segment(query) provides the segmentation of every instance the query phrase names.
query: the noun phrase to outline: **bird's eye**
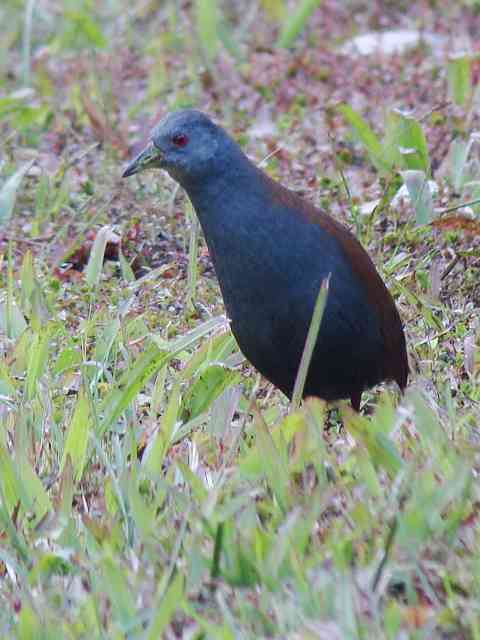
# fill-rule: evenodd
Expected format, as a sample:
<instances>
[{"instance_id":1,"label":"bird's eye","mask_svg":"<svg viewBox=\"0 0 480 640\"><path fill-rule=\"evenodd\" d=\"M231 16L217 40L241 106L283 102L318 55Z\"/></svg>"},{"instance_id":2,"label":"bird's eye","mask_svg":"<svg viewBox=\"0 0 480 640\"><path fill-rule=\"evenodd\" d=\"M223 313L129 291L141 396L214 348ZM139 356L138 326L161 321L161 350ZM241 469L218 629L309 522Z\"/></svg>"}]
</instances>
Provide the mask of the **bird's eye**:
<instances>
[{"instance_id":1,"label":"bird's eye","mask_svg":"<svg viewBox=\"0 0 480 640\"><path fill-rule=\"evenodd\" d=\"M176 134L172 137L172 141L174 145L178 147L182 147L186 146L188 142L188 138L185 134L181 133L177 134Z\"/></svg>"}]
</instances>

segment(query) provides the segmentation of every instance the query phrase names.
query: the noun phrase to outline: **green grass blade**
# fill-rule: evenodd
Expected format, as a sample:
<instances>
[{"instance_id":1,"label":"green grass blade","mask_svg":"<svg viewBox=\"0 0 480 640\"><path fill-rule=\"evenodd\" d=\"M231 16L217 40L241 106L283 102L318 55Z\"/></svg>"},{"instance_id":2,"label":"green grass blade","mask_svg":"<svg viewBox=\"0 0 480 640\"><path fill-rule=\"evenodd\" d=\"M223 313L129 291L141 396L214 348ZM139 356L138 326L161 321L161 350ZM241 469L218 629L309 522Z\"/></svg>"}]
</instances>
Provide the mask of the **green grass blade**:
<instances>
[{"instance_id":1,"label":"green grass blade","mask_svg":"<svg viewBox=\"0 0 480 640\"><path fill-rule=\"evenodd\" d=\"M278 39L276 45L282 48L287 48L291 47L293 43L304 28L307 21L310 16L315 9L320 6L322 0L301 0L298 4L292 15L287 15L283 25Z\"/></svg>"},{"instance_id":2,"label":"green grass blade","mask_svg":"<svg viewBox=\"0 0 480 640\"><path fill-rule=\"evenodd\" d=\"M40 332L34 334L30 345L25 388L27 399L32 400L37 390L37 384L45 369L48 357L48 351L50 336L50 332L48 326Z\"/></svg>"},{"instance_id":3,"label":"green grass blade","mask_svg":"<svg viewBox=\"0 0 480 640\"><path fill-rule=\"evenodd\" d=\"M195 9L196 29L202 48L208 60L211 61L215 58L219 44L219 32L220 10L216 0L195 0Z\"/></svg>"},{"instance_id":4,"label":"green grass blade","mask_svg":"<svg viewBox=\"0 0 480 640\"><path fill-rule=\"evenodd\" d=\"M410 114L394 108L388 115L386 122L385 147L389 157L399 166L409 170L417 170L424 171L429 177L430 173L430 162L427 144L424 132L420 123Z\"/></svg>"},{"instance_id":5,"label":"green grass blade","mask_svg":"<svg viewBox=\"0 0 480 640\"><path fill-rule=\"evenodd\" d=\"M239 373L223 366L219 364L212 364L199 375L189 389L184 399L183 406L183 413L189 421L208 409L216 398L229 387L237 383L239 379Z\"/></svg>"},{"instance_id":6,"label":"green grass blade","mask_svg":"<svg viewBox=\"0 0 480 640\"><path fill-rule=\"evenodd\" d=\"M344 425L347 430L355 439L363 444L367 450L373 464L378 467L384 468L391 477L395 477L400 470L405 465L394 444L387 433L380 431L377 421L379 417L375 416L370 420L350 410L344 420Z\"/></svg>"},{"instance_id":7,"label":"green grass blade","mask_svg":"<svg viewBox=\"0 0 480 640\"><path fill-rule=\"evenodd\" d=\"M205 336L214 330L226 325L225 324L225 319L221 316L212 318L199 325L185 335L179 337L174 340L168 341L152 333L151 338L160 349L177 353L192 346L201 338Z\"/></svg>"},{"instance_id":8,"label":"green grass blade","mask_svg":"<svg viewBox=\"0 0 480 640\"><path fill-rule=\"evenodd\" d=\"M99 428L98 437L102 436L121 416L145 385L148 380L164 366L173 356L173 354L161 351L154 345L150 349L146 351L136 363L134 367L124 376L128 382L123 389L121 383L108 394L102 405L106 410Z\"/></svg>"},{"instance_id":9,"label":"green grass blade","mask_svg":"<svg viewBox=\"0 0 480 640\"><path fill-rule=\"evenodd\" d=\"M9 241L8 248L7 283L6 302L0 302L0 329L11 339L16 339L23 333L27 326L27 324L23 315L16 304L14 293L15 288L14 267L13 260L12 243Z\"/></svg>"},{"instance_id":10,"label":"green grass blade","mask_svg":"<svg viewBox=\"0 0 480 640\"><path fill-rule=\"evenodd\" d=\"M122 276L126 282L135 282L135 275L129 263L120 248L119 251L119 260Z\"/></svg>"},{"instance_id":11,"label":"green grass blade","mask_svg":"<svg viewBox=\"0 0 480 640\"><path fill-rule=\"evenodd\" d=\"M60 472L62 473L68 457L70 457L73 469L75 479L77 482L81 479L85 463L89 434L91 426L90 410L89 401L83 390L81 389L67 433L65 443L63 455L61 463Z\"/></svg>"},{"instance_id":12,"label":"green grass blade","mask_svg":"<svg viewBox=\"0 0 480 640\"><path fill-rule=\"evenodd\" d=\"M200 227L198 219L190 202L187 208L190 223L189 256L187 279L187 292L186 299L187 305L192 309L198 275L198 264L197 260L198 256L198 242Z\"/></svg>"},{"instance_id":13,"label":"green grass blade","mask_svg":"<svg viewBox=\"0 0 480 640\"><path fill-rule=\"evenodd\" d=\"M256 444L262 464L263 471L267 480L268 484L273 492L282 511L286 511L289 505L288 483L289 485L287 454L287 448L285 440L277 446L262 416L258 410L254 407L254 412L256 416Z\"/></svg>"},{"instance_id":14,"label":"green grass blade","mask_svg":"<svg viewBox=\"0 0 480 640\"><path fill-rule=\"evenodd\" d=\"M136 362L133 368L126 371L120 378L115 388L110 391L100 407L100 412L105 412L99 427L98 437L102 436L105 432L109 428L116 422L152 376L162 369L172 358L185 349L192 346L202 337L224 322L222 318L212 318L184 336L174 341L169 342L159 339L158 342L163 346L162 350L155 344L151 345Z\"/></svg>"},{"instance_id":15,"label":"green grass blade","mask_svg":"<svg viewBox=\"0 0 480 640\"><path fill-rule=\"evenodd\" d=\"M426 174L422 171L416 170L402 171L402 176L406 185L415 214L416 225L423 225L427 224L433 219L434 213L433 200Z\"/></svg>"},{"instance_id":16,"label":"green grass blade","mask_svg":"<svg viewBox=\"0 0 480 640\"><path fill-rule=\"evenodd\" d=\"M87 284L92 287L96 286L99 282L102 271L105 249L111 230L109 226L103 226L98 232L95 238L91 251L88 263L85 272L85 276Z\"/></svg>"},{"instance_id":17,"label":"green grass blade","mask_svg":"<svg viewBox=\"0 0 480 640\"><path fill-rule=\"evenodd\" d=\"M5 227L8 223L13 213L18 190L25 175L29 170L33 164L33 160L24 165L11 176L5 182L0 189L0 228Z\"/></svg>"},{"instance_id":18,"label":"green grass blade","mask_svg":"<svg viewBox=\"0 0 480 640\"><path fill-rule=\"evenodd\" d=\"M329 276L322 282L313 312L309 330L296 379L292 396L291 409L296 410L300 405L307 376L316 341L318 336L325 307L327 300L329 285Z\"/></svg>"},{"instance_id":19,"label":"green grass blade","mask_svg":"<svg viewBox=\"0 0 480 640\"><path fill-rule=\"evenodd\" d=\"M342 115L345 120L350 126L361 143L365 146L371 162L376 167L378 171L389 171L392 167L386 158L384 148L377 136L365 120L347 104L342 104L338 106L338 110Z\"/></svg>"},{"instance_id":20,"label":"green grass blade","mask_svg":"<svg viewBox=\"0 0 480 640\"><path fill-rule=\"evenodd\" d=\"M48 512L52 510L52 505L49 497L40 479L33 469L25 454L18 463L17 468L18 477L28 497L28 503L23 506L30 512L30 522L31 526L35 526ZM32 511L35 515L34 519L31 517Z\"/></svg>"},{"instance_id":21,"label":"green grass blade","mask_svg":"<svg viewBox=\"0 0 480 640\"><path fill-rule=\"evenodd\" d=\"M162 419L161 424L157 431L153 440L146 450L143 457L142 464L147 474L152 476L156 476L160 475L165 456L172 441L180 407L180 388L178 384L173 389L166 409Z\"/></svg>"},{"instance_id":22,"label":"green grass blade","mask_svg":"<svg viewBox=\"0 0 480 640\"><path fill-rule=\"evenodd\" d=\"M451 163L451 177L455 192L461 193L464 187L466 182L476 178L476 168L475 163L470 160L472 153L472 148L475 142L478 151L478 144L480 137L478 132L472 132L468 139L457 138L452 141L449 152Z\"/></svg>"},{"instance_id":23,"label":"green grass blade","mask_svg":"<svg viewBox=\"0 0 480 640\"><path fill-rule=\"evenodd\" d=\"M447 68L447 73L449 96L457 106L464 106L471 97L472 93L471 74L471 60L469 55L465 53L453 55L449 58Z\"/></svg>"},{"instance_id":24,"label":"green grass blade","mask_svg":"<svg viewBox=\"0 0 480 640\"><path fill-rule=\"evenodd\" d=\"M168 588L159 605L155 607L155 611L146 635L147 640L156 640L162 637L162 634L171 621L173 616L178 609L182 607L184 594L184 579L182 574L177 573Z\"/></svg>"}]
</instances>

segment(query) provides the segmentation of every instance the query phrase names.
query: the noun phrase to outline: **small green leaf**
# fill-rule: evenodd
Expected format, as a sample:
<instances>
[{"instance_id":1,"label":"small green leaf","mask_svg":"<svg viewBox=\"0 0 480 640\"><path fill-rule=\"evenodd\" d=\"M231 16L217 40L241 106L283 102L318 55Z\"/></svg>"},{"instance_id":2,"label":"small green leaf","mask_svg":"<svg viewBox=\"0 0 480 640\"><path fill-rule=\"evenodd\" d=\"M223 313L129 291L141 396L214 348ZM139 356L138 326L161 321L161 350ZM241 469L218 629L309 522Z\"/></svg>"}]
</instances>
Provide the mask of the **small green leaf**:
<instances>
[{"instance_id":1,"label":"small green leaf","mask_svg":"<svg viewBox=\"0 0 480 640\"><path fill-rule=\"evenodd\" d=\"M99 572L103 585L104 592L109 599L113 610L113 618L127 628L135 614L134 594L129 587L125 569L122 565L122 558L107 557L103 559Z\"/></svg>"},{"instance_id":2,"label":"small green leaf","mask_svg":"<svg viewBox=\"0 0 480 640\"><path fill-rule=\"evenodd\" d=\"M178 460L177 459L176 466L182 475L184 480L188 484L197 503L201 504L205 501L208 496L208 493L201 479L185 464Z\"/></svg>"},{"instance_id":3,"label":"small green leaf","mask_svg":"<svg viewBox=\"0 0 480 640\"><path fill-rule=\"evenodd\" d=\"M357 440L365 446L374 465L384 468L391 477L395 477L402 467L404 463L394 444L390 439L386 433L380 431L375 419L369 420L355 413L350 412L344 421L345 426L348 432Z\"/></svg>"},{"instance_id":4,"label":"small green leaf","mask_svg":"<svg viewBox=\"0 0 480 640\"><path fill-rule=\"evenodd\" d=\"M13 378L11 377L9 369L6 363L3 359L0 359L0 395L7 396L14 396L15 392L15 386ZM0 443L1 441L1 435L0 437ZM6 429L5 432L6 435Z\"/></svg>"},{"instance_id":5,"label":"small green leaf","mask_svg":"<svg viewBox=\"0 0 480 640\"><path fill-rule=\"evenodd\" d=\"M11 176L7 180L0 189L0 228L6 226L12 215L14 209L17 193L20 185L25 175L29 170L33 164L33 160L24 165Z\"/></svg>"},{"instance_id":6,"label":"small green leaf","mask_svg":"<svg viewBox=\"0 0 480 640\"><path fill-rule=\"evenodd\" d=\"M164 415L162 419L161 424L156 433L153 442L147 448L143 457L142 464L147 472L152 475L160 476L162 466L173 436L180 406L180 388L177 383L173 389Z\"/></svg>"},{"instance_id":7,"label":"small green leaf","mask_svg":"<svg viewBox=\"0 0 480 640\"><path fill-rule=\"evenodd\" d=\"M95 238L91 251L88 263L85 272L86 282L92 287L97 285L100 279L104 258L105 250L109 235L111 234L111 230L109 226L103 226L98 232Z\"/></svg>"},{"instance_id":8,"label":"small green leaf","mask_svg":"<svg viewBox=\"0 0 480 640\"><path fill-rule=\"evenodd\" d=\"M260 4L270 19L277 21L284 20L286 13L286 8L284 0L260 0Z\"/></svg>"},{"instance_id":9,"label":"small green leaf","mask_svg":"<svg viewBox=\"0 0 480 640\"><path fill-rule=\"evenodd\" d=\"M180 352L196 343L199 339L222 324L222 318L212 318L180 338L169 342L152 335L152 340L162 346L162 350L153 343L135 363L134 367L127 369L118 382L116 387L109 392L100 407L100 412L104 412L103 419L100 424L98 436L101 436L108 428L112 426L134 399L150 378L164 367Z\"/></svg>"},{"instance_id":10,"label":"small green leaf","mask_svg":"<svg viewBox=\"0 0 480 640\"><path fill-rule=\"evenodd\" d=\"M428 180L426 175L423 171L413 170L409 170L401 173L408 191L412 205L415 211L415 220L417 225L424 225L429 223L433 218L434 213L433 200Z\"/></svg>"},{"instance_id":11,"label":"small green leaf","mask_svg":"<svg viewBox=\"0 0 480 640\"><path fill-rule=\"evenodd\" d=\"M81 389L67 433L65 443L60 470L62 473L67 459L70 456L75 479L78 483L82 476L85 463L89 434L91 426L90 411L89 400Z\"/></svg>"},{"instance_id":12,"label":"small green leaf","mask_svg":"<svg viewBox=\"0 0 480 640\"><path fill-rule=\"evenodd\" d=\"M14 300L10 306L4 302L0 302L0 329L3 333L7 334L9 338L16 339L24 332L28 325L23 315Z\"/></svg>"},{"instance_id":13,"label":"small green leaf","mask_svg":"<svg viewBox=\"0 0 480 640\"><path fill-rule=\"evenodd\" d=\"M37 523L44 517L46 513L52 510L52 505L49 497L40 479L25 456L17 462L17 471L19 479L28 497L29 503L22 505L27 509L35 514L35 518L30 520L31 527Z\"/></svg>"},{"instance_id":14,"label":"small green leaf","mask_svg":"<svg viewBox=\"0 0 480 640\"><path fill-rule=\"evenodd\" d=\"M337 108L346 121L352 128L355 134L366 149L372 163L376 167L378 171L389 171L392 167L385 155L385 151L378 137L363 118L347 104L342 104Z\"/></svg>"},{"instance_id":15,"label":"small green leaf","mask_svg":"<svg viewBox=\"0 0 480 640\"><path fill-rule=\"evenodd\" d=\"M6 447L0 444L0 494L1 502L10 514L14 508L17 502L25 499L25 495L22 491L18 484L14 468L13 461Z\"/></svg>"},{"instance_id":16,"label":"small green leaf","mask_svg":"<svg viewBox=\"0 0 480 640\"><path fill-rule=\"evenodd\" d=\"M410 114L402 111L398 109L394 109L388 114L386 122L385 145L386 153L390 157L391 161L403 168L407 169L424 171L428 175L430 175L430 164L427 144L424 132L419 122Z\"/></svg>"},{"instance_id":17,"label":"small green leaf","mask_svg":"<svg viewBox=\"0 0 480 640\"><path fill-rule=\"evenodd\" d=\"M280 434L281 441L277 447L268 428L259 412L257 410L256 430L256 446L258 450L267 482L274 494L282 511L286 511L289 505L288 484L289 484L287 451L286 442L282 438L282 434Z\"/></svg>"},{"instance_id":18,"label":"small green leaf","mask_svg":"<svg viewBox=\"0 0 480 640\"><path fill-rule=\"evenodd\" d=\"M322 0L301 0L295 4L297 5L292 14L287 14L284 20L280 34L276 44L278 47L285 48L291 47L293 43L304 28L307 21L310 16L315 9L320 6Z\"/></svg>"},{"instance_id":19,"label":"small green leaf","mask_svg":"<svg viewBox=\"0 0 480 640\"><path fill-rule=\"evenodd\" d=\"M153 614L146 636L147 640L156 640L162 637L162 634L170 623L175 613L182 605L184 597L184 579L182 573L177 573L166 591L159 604L153 608Z\"/></svg>"},{"instance_id":20,"label":"small green leaf","mask_svg":"<svg viewBox=\"0 0 480 640\"><path fill-rule=\"evenodd\" d=\"M66 576L72 572L72 566L62 557L53 553L45 553L37 559L35 564L30 572L28 576L28 582L32 586L41 581L47 581L50 576Z\"/></svg>"},{"instance_id":21,"label":"small green leaf","mask_svg":"<svg viewBox=\"0 0 480 640\"><path fill-rule=\"evenodd\" d=\"M448 85L450 98L459 106L464 106L471 96L472 91L471 78L471 63L470 56L465 53L461 53L450 56L448 63L447 70Z\"/></svg>"},{"instance_id":22,"label":"small green leaf","mask_svg":"<svg viewBox=\"0 0 480 640\"><path fill-rule=\"evenodd\" d=\"M128 501L130 509L130 514L140 535L147 539L155 525L155 511L150 504L147 504L139 486L136 474L132 473L129 479L128 488Z\"/></svg>"},{"instance_id":23,"label":"small green leaf","mask_svg":"<svg viewBox=\"0 0 480 640\"><path fill-rule=\"evenodd\" d=\"M235 371L218 364L214 364L202 371L188 391L185 396L183 404L183 413L186 414L188 420L193 419L208 409L216 398L228 387L236 383L240 377L239 373Z\"/></svg>"},{"instance_id":24,"label":"small green leaf","mask_svg":"<svg viewBox=\"0 0 480 640\"><path fill-rule=\"evenodd\" d=\"M294 436L303 428L303 420L298 412L291 413L278 425L269 433L273 441L274 446L278 449L284 449L292 441ZM247 450L245 454L239 459L239 467L244 475L249 479L257 478L264 474L264 461L258 446Z\"/></svg>"},{"instance_id":25,"label":"small green leaf","mask_svg":"<svg viewBox=\"0 0 480 640\"><path fill-rule=\"evenodd\" d=\"M33 638L37 638L42 640L46 639L46 635L45 622L34 611L27 603L21 609L18 620L18 623L16 631L16 637L20 640L29 640Z\"/></svg>"},{"instance_id":26,"label":"small green leaf","mask_svg":"<svg viewBox=\"0 0 480 640\"><path fill-rule=\"evenodd\" d=\"M24 512L30 512L29 523L33 528L42 517L52 508L50 500L40 480L31 466L26 455L22 455L20 461L17 457L15 461L5 447L0 445L0 500L10 513L20 504Z\"/></svg>"},{"instance_id":27,"label":"small green leaf","mask_svg":"<svg viewBox=\"0 0 480 640\"><path fill-rule=\"evenodd\" d=\"M63 17L65 21L65 29L60 39L63 47L88 45L99 48L105 48L107 41L98 23L94 21L93 17L94 13L90 13L86 6L83 10L69 10L65 11Z\"/></svg>"},{"instance_id":28,"label":"small green leaf","mask_svg":"<svg viewBox=\"0 0 480 640\"><path fill-rule=\"evenodd\" d=\"M450 149L451 169L451 173L453 185L456 192L460 193L467 182L476 178L476 160L469 161L473 144L477 142L477 150L480 137L479 132L472 132L467 141L461 138L457 138L452 141Z\"/></svg>"},{"instance_id":29,"label":"small green leaf","mask_svg":"<svg viewBox=\"0 0 480 640\"><path fill-rule=\"evenodd\" d=\"M122 276L126 282L134 282L136 278L134 273L129 263L125 257L120 247L119 252L119 260Z\"/></svg>"},{"instance_id":30,"label":"small green leaf","mask_svg":"<svg viewBox=\"0 0 480 640\"><path fill-rule=\"evenodd\" d=\"M37 384L45 369L48 357L48 352L50 337L50 331L48 326L41 331L34 334L32 338L29 353L27 368L27 375L25 383L26 398L30 401L34 396L37 389Z\"/></svg>"},{"instance_id":31,"label":"small green leaf","mask_svg":"<svg viewBox=\"0 0 480 640\"><path fill-rule=\"evenodd\" d=\"M36 280L35 272L33 264L33 259L31 251L27 250L24 255L22 262L20 274L22 294L22 299L29 300L32 296L35 288Z\"/></svg>"},{"instance_id":32,"label":"small green leaf","mask_svg":"<svg viewBox=\"0 0 480 640\"><path fill-rule=\"evenodd\" d=\"M68 369L76 367L82 362L82 356L79 350L74 348L65 348L60 352L54 365L52 371L53 375L57 375Z\"/></svg>"},{"instance_id":33,"label":"small green leaf","mask_svg":"<svg viewBox=\"0 0 480 640\"><path fill-rule=\"evenodd\" d=\"M99 437L117 420L128 407L142 389L151 376L160 370L171 359L172 355L161 351L153 344L136 362L134 367L128 371L128 375L121 378L125 378L125 387L120 379L119 386L110 391L100 407L105 411L103 419L100 424Z\"/></svg>"},{"instance_id":34,"label":"small green leaf","mask_svg":"<svg viewBox=\"0 0 480 640\"><path fill-rule=\"evenodd\" d=\"M208 60L213 60L218 50L219 43L218 30L219 32L220 11L216 0L195 0L195 6L196 28L197 32L202 48L206 55Z\"/></svg>"},{"instance_id":35,"label":"small green leaf","mask_svg":"<svg viewBox=\"0 0 480 640\"><path fill-rule=\"evenodd\" d=\"M33 261L32 253L28 250L24 256L22 263L20 276L21 278L21 306L23 311L30 321L31 326L35 331L39 331L44 323L47 321L49 316L43 292L35 272Z\"/></svg>"},{"instance_id":36,"label":"small green leaf","mask_svg":"<svg viewBox=\"0 0 480 640\"><path fill-rule=\"evenodd\" d=\"M196 375L200 369L205 368L209 364L224 364L226 359L235 351L238 350L235 339L230 332L226 332L217 334L208 340L196 350L180 372L180 380L187 381Z\"/></svg>"}]
</instances>

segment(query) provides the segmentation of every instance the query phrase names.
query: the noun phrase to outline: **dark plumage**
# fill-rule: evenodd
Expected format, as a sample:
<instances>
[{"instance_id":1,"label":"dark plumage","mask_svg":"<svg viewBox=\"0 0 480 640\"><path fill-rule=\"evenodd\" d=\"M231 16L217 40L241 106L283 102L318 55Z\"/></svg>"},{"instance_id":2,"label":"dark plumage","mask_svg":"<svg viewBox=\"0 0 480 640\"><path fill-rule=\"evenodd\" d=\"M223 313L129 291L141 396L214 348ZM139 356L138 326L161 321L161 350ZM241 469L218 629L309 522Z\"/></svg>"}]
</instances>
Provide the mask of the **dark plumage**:
<instances>
[{"instance_id":1,"label":"dark plumage","mask_svg":"<svg viewBox=\"0 0 480 640\"><path fill-rule=\"evenodd\" d=\"M354 409L359 409L362 391L384 380L395 380L403 391L409 373L404 333L399 315L392 298L369 257L355 237L343 226L325 213L271 179L251 162L224 130L216 125L205 115L195 110L184 110L167 115L153 131L148 145L123 173L128 176L150 167L164 168L186 190L199 217L216 271L233 332L244 355L269 380L287 395L291 396L314 306L322 280L331 274L328 298L305 386L304 395L314 395L329 401L350 397Z\"/></svg>"}]
</instances>

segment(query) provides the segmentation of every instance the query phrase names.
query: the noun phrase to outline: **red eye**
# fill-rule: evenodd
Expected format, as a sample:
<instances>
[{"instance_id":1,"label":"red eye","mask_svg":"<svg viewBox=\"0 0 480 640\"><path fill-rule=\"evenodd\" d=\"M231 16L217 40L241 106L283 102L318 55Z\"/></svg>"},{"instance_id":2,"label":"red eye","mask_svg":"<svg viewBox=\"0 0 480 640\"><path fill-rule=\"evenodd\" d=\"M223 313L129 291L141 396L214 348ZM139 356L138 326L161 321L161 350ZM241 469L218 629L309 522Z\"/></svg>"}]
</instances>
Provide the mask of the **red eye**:
<instances>
[{"instance_id":1,"label":"red eye","mask_svg":"<svg viewBox=\"0 0 480 640\"><path fill-rule=\"evenodd\" d=\"M174 145L178 147L182 147L186 146L188 142L188 138L185 134L181 133L177 134L176 134L172 137L172 141Z\"/></svg>"}]
</instances>

